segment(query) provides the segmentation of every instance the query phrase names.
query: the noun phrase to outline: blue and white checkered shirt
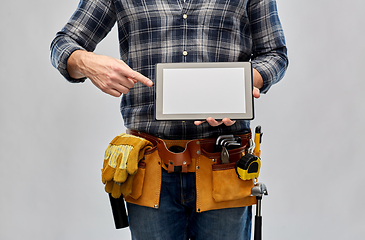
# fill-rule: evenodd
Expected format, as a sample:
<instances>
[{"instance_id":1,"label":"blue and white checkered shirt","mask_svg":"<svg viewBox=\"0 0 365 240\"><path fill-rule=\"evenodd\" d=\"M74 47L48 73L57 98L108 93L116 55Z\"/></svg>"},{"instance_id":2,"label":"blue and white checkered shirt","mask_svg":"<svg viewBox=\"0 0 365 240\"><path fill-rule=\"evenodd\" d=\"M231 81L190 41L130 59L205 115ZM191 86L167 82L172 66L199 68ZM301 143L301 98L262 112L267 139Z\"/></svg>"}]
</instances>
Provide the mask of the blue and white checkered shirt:
<instances>
[{"instance_id":1,"label":"blue and white checkered shirt","mask_svg":"<svg viewBox=\"0 0 365 240\"><path fill-rule=\"evenodd\" d=\"M82 82L86 79L72 79L66 69L67 60L73 51L81 49L93 51L98 43L107 35L116 22L118 27L121 59L127 63L132 68L154 81L156 63L191 62L222 62L251 61L254 68L258 70L263 78L264 85L261 91L265 93L271 85L277 82L284 76L288 63L285 41L276 6L276 0L185 0L120 0L81 0L77 9L69 21L62 30L58 32L51 46L51 59L52 63L66 79L72 82ZM247 132L249 125L249 121L238 121L231 127L224 126L212 127L206 123L196 127L192 121L156 121L154 117L155 90L137 82L128 94L122 95L121 110L125 125L128 128L145 132L166 139L186 139L215 137L222 134L234 133L238 134Z\"/></svg>"}]
</instances>

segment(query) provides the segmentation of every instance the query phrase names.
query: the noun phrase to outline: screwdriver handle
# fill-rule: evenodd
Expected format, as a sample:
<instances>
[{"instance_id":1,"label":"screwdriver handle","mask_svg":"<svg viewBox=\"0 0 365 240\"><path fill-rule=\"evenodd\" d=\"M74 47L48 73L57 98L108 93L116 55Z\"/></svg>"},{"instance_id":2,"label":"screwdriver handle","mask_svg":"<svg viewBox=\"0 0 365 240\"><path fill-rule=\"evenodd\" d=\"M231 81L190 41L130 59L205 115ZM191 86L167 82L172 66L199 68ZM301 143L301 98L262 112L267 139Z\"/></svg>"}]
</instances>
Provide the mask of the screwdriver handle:
<instances>
[{"instance_id":1,"label":"screwdriver handle","mask_svg":"<svg viewBox=\"0 0 365 240\"><path fill-rule=\"evenodd\" d=\"M261 157L261 148L262 136L263 134L261 130L261 126L260 125L256 127L255 132L255 139L254 137L255 147L253 153L255 156L260 157Z\"/></svg>"}]
</instances>

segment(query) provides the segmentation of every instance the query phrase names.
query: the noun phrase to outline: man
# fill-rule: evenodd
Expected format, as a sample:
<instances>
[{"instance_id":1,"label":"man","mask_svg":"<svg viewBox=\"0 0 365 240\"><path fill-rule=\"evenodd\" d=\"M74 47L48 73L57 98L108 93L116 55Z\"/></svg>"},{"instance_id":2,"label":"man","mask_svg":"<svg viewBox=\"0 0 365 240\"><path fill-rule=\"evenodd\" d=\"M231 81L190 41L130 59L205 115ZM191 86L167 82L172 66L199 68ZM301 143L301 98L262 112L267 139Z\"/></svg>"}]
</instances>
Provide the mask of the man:
<instances>
[{"instance_id":1,"label":"man","mask_svg":"<svg viewBox=\"0 0 365 240\"><path fill-rule=\"evenodd\" d=\"M77 9L62 31L58 32L51 46L51 62L69 82L83 82L87 77L97 87L104 92L115 97L122 96L121 111L126 128L136 130L163 139L182 140L216 138L221 135L228 134L243 135L250 131L249 121L235 120L225 118L219 121L210 117L204 121L155 121L154 116L154 92L155 64L160 63L187 62L224 62L251 61L253 68L254 97L258 98L260 93L266 93L270 87L284 76L288 63L285 41L278 15L275 0L108 0L81 0ZM250 239L251 227L251 207L230 207L196 213L195 173L172 173L162 170L162 183L158 210L129 203L128 210L132 239ZM116 23L118 28L121 60L91 53Z\"/></svg>"}]
</instances>

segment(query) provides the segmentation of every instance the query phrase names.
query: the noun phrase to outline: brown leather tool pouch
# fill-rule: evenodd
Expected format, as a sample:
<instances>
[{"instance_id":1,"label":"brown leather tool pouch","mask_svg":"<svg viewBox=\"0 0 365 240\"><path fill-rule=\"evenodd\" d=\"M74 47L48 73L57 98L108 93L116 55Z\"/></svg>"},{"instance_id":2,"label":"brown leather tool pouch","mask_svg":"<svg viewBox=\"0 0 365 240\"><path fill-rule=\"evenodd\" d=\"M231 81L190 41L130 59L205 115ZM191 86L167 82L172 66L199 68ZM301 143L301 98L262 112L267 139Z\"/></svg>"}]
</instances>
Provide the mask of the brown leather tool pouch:
<instances>
[{"instance_id":1,"label":"brown leather tool pouch","mask_svg":"<svg viewBox=\"0 0 365 240\"><path fill-rule=\"evenodd\" d=\"M162 168L161 167L161 160L159 156L158 151L156 151L156 147L151 148L153 149L146 150L144 159L139 162L139 167L133 181L132 192L129 196L125 197L125 201L139 205L154 208L158 208L159 204L161 185Z\"/></svg>"},{"instance_id":2,"label":"brown leather tool pouch","mask_svg":"<svg viewBox=\"0 0 365 240\"><path fill-rule=\"evenodd\" d=\"M196 173L197 201L197 212L201 212L210 210L228 208L248 206L255 205L257 201L255 197L251 196L251 190L254 185L254 181L252 180L244 181L238 178L234 168L235 163L246 149L247 146L243 146L242 148L233 150L230 151L231 163L227 164L220 164L219 156L215 153L210 153L202 149L203 154L197 159L196 164L197 168Z\"/></svg>"},{"instance_id":3,"label":"brown leather tool pouch","mask_svg":"<svg viewBox=\"0 0 365 240\"><path fill-rule=\"evenodd\" d=\"M213 164L212 160L202 155L197 161L197 166L200 167L196 170L197 204L197 212L201 212L216 209L239 207L248 206L256 204L256 198L251 196L251 190L254 185L253 180L244 181L239 179L234 169L234 163L226 164Z\"/></svg>"},{"instance_id":4,"label":"brown leather tool pouch","mask_svg":"<svg viewBox=\"0 0 365 240\"><path fill-rule=\"evenodd\" d=\"M228 164L220 164L212 165L212 196L215 202L220 202L237 200L242 199L251 195L251 189L253 186L253 180L248 181L244 181L238 178L234 167L236 163L230 163Z\"/></svg>"}]
</instances>

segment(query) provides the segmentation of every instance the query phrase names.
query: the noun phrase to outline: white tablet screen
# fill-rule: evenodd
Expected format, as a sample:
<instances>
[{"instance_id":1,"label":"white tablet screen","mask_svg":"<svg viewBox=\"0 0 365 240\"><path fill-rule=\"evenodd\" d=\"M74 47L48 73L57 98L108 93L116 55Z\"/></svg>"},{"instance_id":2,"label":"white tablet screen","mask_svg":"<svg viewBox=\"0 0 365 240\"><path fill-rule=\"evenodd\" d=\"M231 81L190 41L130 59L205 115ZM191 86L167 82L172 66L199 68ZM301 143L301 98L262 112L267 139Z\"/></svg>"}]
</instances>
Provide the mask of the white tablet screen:
<instances>
[{"instance_id":1,"label":"white tablet screen","mask_svg":"<svg viewBox=\"0 0 365 240\"><path fill-rule=\"evenodd\" d=\"M245 86L244 82L245 78L244 72L244 68L187 68L185 69L163 69L163 90L164 94L163 101L163 114L182 114L211 113L246 113L245 104Z\"/></svg>"}]
</instances>

